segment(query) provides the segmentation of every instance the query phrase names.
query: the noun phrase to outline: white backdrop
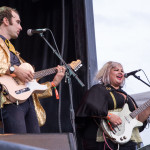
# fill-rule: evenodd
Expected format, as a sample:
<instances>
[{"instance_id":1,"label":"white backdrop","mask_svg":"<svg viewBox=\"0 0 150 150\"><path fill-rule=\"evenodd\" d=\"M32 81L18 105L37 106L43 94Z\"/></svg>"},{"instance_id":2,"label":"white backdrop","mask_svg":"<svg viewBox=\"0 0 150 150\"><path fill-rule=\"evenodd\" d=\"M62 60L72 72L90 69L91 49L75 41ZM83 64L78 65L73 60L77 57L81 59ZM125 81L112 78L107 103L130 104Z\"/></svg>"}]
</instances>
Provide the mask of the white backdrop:
<instances>
[{"instance_id":1,"label":"white backdrop","mask_svg":"<svg viewBox=\"0 0 150 150\"><path fill-rule=\"evenodd\" d=\"M150 75L150 29L150 1L148 0L93 0L94 14L95 28L96 44L97 52L98 68L100 69L103 65L105 63L110 60L119 62L123 65L125 72L133 71L138 69L142 69L146 74L149 79ZM131 76L126 79L126 83L123 89L129 94L133 94L145 92L150 91L150 87L149 87L135 78ZM144 145L150 144L150 140L148 140L150 133L150 128L145 130L141 134L143 141ZM146 77L142 71L136 74L142 79L147 82Z\"/></svg>"}]
</instances>

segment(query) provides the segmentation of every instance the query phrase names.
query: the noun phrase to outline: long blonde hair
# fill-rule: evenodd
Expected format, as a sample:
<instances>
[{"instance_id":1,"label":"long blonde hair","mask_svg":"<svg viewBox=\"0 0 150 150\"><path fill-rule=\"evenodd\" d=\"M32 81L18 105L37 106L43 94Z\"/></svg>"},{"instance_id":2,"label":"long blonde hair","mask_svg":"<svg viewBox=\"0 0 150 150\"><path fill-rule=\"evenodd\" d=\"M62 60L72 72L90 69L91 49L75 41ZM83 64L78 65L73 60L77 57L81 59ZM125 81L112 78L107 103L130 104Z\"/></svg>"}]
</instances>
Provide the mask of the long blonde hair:
<instances>
[{"instance_id":1,"label":"long blonde hair","mask_svg":"<svg viewBox=\"0 0 150 150\"><path fill-rule=\"evenodd\" d=\"M110 84L110 77L109 79L110 70L118 65L119 65L123 66L121 64L117 62L110 61L106 63L105 63L103 67L99 70L95 77L95 81L96 80L100 83L106 85ZM123 83L122 82L121 86L122 88L125 82L124 80Z\"/></svg>"}]
</instances>

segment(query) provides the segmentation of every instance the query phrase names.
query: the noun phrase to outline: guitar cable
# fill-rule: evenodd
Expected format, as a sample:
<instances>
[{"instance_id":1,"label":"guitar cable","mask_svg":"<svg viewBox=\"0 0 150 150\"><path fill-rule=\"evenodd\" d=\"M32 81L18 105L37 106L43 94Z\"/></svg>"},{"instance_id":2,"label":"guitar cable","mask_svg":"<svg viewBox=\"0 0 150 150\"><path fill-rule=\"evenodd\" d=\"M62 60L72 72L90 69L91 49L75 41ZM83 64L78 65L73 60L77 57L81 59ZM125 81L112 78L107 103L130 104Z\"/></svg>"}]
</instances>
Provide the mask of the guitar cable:
<instances>
[{"instance_id":1,"label":"guitar cable","mask_svg":"<svg viewBox=\"0 0 150 150\"><path fill-rule=\"evenodd\" d=\"M112 150L114 150L108 145L105 135L103 131L103 137L105 142L104 146L104 150L105 150L105 143L109 149ZM117 150L119 150L120 146L120 144L118 144L118 146Z\"/></svg>"},{"instance_id":2,"label":"guitar cable","mask_svg":"<svg viewBox=\"0 0 150 150\"><path fill-rule=\"evenodd\" d=\"M107 142L104 132L103 133L103 137L105 142L104 146L104 150L105 150L105 143L107 145L110 150L114 150L111 148L110 147Z\"/></svg>"}]
</instances>

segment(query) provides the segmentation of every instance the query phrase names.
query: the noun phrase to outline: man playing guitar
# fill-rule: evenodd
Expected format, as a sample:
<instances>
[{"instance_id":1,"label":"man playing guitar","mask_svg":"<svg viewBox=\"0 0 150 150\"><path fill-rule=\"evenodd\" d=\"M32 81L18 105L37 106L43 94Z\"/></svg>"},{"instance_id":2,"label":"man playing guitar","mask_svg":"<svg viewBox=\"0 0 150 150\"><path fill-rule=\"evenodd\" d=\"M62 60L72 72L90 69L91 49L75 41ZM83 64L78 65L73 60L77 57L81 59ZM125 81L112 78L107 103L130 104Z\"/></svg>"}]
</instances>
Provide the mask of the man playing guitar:
<instances>
[{"instance_id":1,"label":"man playing guitar","mask_svg":"<svg viewBox=\"0 0 150 150\"><path fill-rule=\"evenodd\" d=\"M22 67L25 62L19 55L19 54L15 49L9 40L18 38L19 34L22 29L21 24L19 13L14 9L9 7L3 6L4 7L0 7L0 73L1 77L5 77L6 81L10 86L10 90L14 90L14 85L8 82L7 78L11 77L15 80L17 84L22 83L20 84L25 85L34 82L34 72L31 66L31 65L26 66ZM4 126L4 132L7 133L40 133L40 126L44 124L46 119L45 111L44 110L40 104L38 99L38 95L34 93L31 93L32 97L30 96L21 103L19 103L17 99L11 99L11 95L9 95L9 91L7 91L7 87L3 86L2 82L1 84L3 89L6 89L2 92L1 93L1 97L2 119ZM51 89L52 87L56 87L61 81L64 76L65 72L65 68L62 66L58 66L55 68L57 72L52 82L47 82L43 90L44 94L39 94L39 96L44 97L48 96L47 97L52 95ZM23 88L19 90L15 90L15 94L23 94L30 90L29 86L28 88ZM3 79L2 78L1 82L5 80Z\"/></svg>"}]
</instances>

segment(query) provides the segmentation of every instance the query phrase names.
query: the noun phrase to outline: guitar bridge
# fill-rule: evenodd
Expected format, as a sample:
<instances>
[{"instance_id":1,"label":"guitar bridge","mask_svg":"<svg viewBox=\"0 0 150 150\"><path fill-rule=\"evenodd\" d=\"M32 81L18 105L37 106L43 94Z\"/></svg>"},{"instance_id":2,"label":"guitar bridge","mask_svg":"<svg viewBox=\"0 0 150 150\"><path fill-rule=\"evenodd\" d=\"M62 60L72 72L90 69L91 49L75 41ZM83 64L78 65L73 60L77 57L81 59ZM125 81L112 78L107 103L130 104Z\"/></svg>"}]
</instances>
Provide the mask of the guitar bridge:
<instances>
[{"instance_id":1,"label":"guitar bridge","mask_svg":"<svg viewBox=\"0 0 150 150\"><path fill-rule=\"evenodd\" d=\"M15 91L16 94L20 94L25 92L30 91L29 87Z\"/></svg>"}]
</instances>

